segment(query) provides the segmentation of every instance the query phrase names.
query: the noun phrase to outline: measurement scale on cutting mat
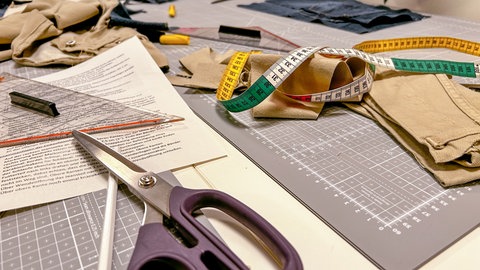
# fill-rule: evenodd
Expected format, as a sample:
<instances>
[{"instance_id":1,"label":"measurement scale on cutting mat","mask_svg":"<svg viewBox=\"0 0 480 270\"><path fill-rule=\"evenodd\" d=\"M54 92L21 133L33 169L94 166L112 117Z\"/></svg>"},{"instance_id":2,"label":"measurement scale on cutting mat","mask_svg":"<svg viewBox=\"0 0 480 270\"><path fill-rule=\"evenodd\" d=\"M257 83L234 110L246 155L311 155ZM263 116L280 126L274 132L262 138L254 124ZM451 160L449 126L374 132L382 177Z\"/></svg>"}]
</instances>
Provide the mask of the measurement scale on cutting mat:
<instances>
[{"instance_id":1,"label":"measurement scale on cutting mat","mask_svg":"<svg viewBox=\"0 0 480 270\"><path fill-rule=\"evenodd\" d=\"M332 105L326 105L317 121L303 120L287 121L280 119L254 119L248 110L229 115L225 107L219 105L217 99L230 99L228 92L224 98L204 90L201 95L191 95L186 89L182 96L195 112L257 165L362 254L378 267L389 269L413 269L421 266L479 225L480 221L478 215L466 213L477 213L480 202L480 186L475 184L449 189L445 189L381 128L375 122L349 110ZM234 65L236 70L240 70L242 60ZM235 80L235 70L228 75ZM212 104L217 104L216 108L212 111Z\"/></svg>"},{"instance_id":2,"label":"measurement scale on cutting mat","mask_svg":"<svg viewBox=\"0 0 480 270\"><path fill-rule=\"evenodd\" d=\"M309 57L316 53L327 55L346 57L357 57L370 64L394 70L427 73L443 73L451 75L476 78L480 77L480 64L442 60L426 60L391 58L373 55L364 51L373 53L391 50L427 48L446 48L474 55L480 56L480 44L464 40L442 37L424 37L422 38L408 38L387 40L367 41L353 47L359 49L342 49L315 47L306 47L296 49L286 56L280 59L273 65L242 94L232 99L233 92L237 84L244 66L250 53L244 52L238 52L233 55L227 67L217 90L217 98L225 107L228 111L237 112L252 108L260 103L279 87L288 76ZM342 101L360 95L369 91L373 80L373 72L366 68L364 75L353 82L344 86L324 92L307 95L286 95L292 98L304 101L315 102L321 102Z\"/></svg>"}]
</instances>

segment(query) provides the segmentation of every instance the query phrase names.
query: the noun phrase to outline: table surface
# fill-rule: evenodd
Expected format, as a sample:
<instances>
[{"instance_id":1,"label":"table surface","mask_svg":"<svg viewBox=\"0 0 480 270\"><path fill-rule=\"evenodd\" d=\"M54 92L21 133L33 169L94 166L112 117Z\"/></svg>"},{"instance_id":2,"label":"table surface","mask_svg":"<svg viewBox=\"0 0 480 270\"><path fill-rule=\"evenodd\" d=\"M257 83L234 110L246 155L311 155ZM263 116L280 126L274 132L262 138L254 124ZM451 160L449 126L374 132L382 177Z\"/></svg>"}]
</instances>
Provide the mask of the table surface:
<instances>
[{"instance_id":1,"label":"table surface","mask_svg":"<svg viewBox=\"0 0 480 270\"><path fill-rule=\"evenodd\" d=\"M306 269L376 269L371 262L310 211L249 159L212 129L209 139L216 140L225 147L228 157L174 171L174 173L185 186L196 188L215 188L226 192L244 202L258 212L274 225L295 247L299 253ZM240 3L249 3L253 1L231 0L212 5L209 0L180 0L174 2L178 14L173 18L168 17L168 3L155 5L133 3L129 7L133 9L143 9L147 12L135 15L134 18L149 21L167 21L171 26L194 27L216 27L220 24L243 27L248 26L261 26L269 31L300 45L320 45L343 48L349 48L362 40L416 36L450 36L480 42L478 23L437 16L417 22L362 35L342 31L315 24L307 23L263 13L256 12L237 7ZM212 223L231 248L253 269L275 269L275 263L260 251L257 241L247 233L241 231L226 217L215 212L207 213ZM422 269L473 269L480 265L480 257L475 255L480 245L480 229L477 228L424 265ZM177 59L192 51L205 45L205 41L193 39L191 45L184 47L158 45L168 56L173 72L178 71L180 66ZM479 61L472 57L450 52L438 51L438 57L469 61ZM423 53L415 50L404 54L412 58L419 57ZM43 74L28 69L27 73L31 78ZM226 48L213 42L213 49L221 51Z\"/></svg>"}]
</instances>

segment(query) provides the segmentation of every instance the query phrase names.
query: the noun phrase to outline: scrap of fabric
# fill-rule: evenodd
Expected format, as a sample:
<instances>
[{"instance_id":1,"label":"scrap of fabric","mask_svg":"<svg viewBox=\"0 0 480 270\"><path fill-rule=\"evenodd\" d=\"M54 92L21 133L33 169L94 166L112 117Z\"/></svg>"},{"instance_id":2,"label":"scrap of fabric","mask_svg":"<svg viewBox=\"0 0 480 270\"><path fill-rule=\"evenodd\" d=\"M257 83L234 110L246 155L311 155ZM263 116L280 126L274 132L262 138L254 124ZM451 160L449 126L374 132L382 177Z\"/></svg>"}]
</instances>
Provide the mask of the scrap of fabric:
<instances>
[{"instance_id":1,"label":"scrap of fabric","mask_svg":"<svg viewBox=\"0 0 480 270\"><path fill-rule=\"evenodd\" d=\"M290 0L267 0L262 3L254 3L247 5L238 5L241 7L286 17L288 17L303 21L323 24L327 26L360 34L366 33L414 21L418 21L428 16L415 13L407 9L393 10L384 6L375 6L364 4L354 0L331 0L327 1L305 0L292 1Z\"/></svg>"}]
</instances>

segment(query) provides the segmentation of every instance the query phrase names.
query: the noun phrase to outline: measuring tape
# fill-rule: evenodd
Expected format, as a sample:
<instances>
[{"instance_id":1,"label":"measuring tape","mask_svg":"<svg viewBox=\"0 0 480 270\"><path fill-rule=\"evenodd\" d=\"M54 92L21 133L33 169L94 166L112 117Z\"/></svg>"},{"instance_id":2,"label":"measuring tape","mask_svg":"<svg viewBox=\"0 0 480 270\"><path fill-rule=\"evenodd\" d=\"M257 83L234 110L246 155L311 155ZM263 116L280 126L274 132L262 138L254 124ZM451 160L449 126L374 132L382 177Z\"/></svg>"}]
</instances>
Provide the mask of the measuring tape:
<instances>
[{"instance_id":1,"label":"measuring tape","mask_svg":"<svg viewBox=\"0 0 480 270\"><path fill-rule=\"evenodd\" d=\"M239 96L232 99L218 100L224 105L226 109L232 112L240 112L252 108L257 105L270 95L295 69L309 57L322 48L319 47L306 47L293 50L287 57L280 59L273 65L245 91ZM226 84L222 81L219 88L217 91L217 96L228 96L230 93L218 93L225 90L224 86ZM235 62L239 60L239 58L232 57L224 74L229 73L229 74L234 73L237 71L228 68L231 62Z\"/></svg>"},{"instance_id":2,"label":"measuring tape","mask_svg":"<svg viewBox=\"0 0 480 270\"><path fill-rule=\"evenodd\" d=\"M409 38L367 41L357 45L352 49L342 49L315 47L307 47L295 49L288 55L280 59L255 81L250 87L237 97L231 98L245 64L248 59L249 53L237 52L231 59L225 71L216 95L218 99L228 111L238 112L250 109L257 105L265 99L287 79L303 62L315 53L346 57L357 57L370 64L394 70L427 73L442 73L465 77L480 77L480 64L442 60L426 60L391 58L375 55L371 53L393 50L421 48L446 48L474 55L480 55L480 44L473 42L452 38L440 37L422 37L420 38ZM325 102L340 101L354 97L369 91L373 80L373 73L367 66L364 75L353 82L342 87L324 92L307 95L286 95L297 100L313 102Z\"/></svg>"},{"instance_id":3,"label":"measuring tape","mask_svg":"<svg viewBox=\"0 0 480 270\"><path fill-rule=\"evenodd\" d=\"M356 45L353 48L369 53L375 53L396 50L431 48L445 48L477 56L480 56L480 44L475 42L455 38L445 37L413 37L409 38L402 38L379 40L372 40L363 42Z\"/></svg>"},{"instance_id":4,"label":"measuring tape","mask_svg":"<svg viewBox=\"0 0 480 270\"><path fill-rule=\"evenodd\" d=\"M222 77L221 82L217 90L216 95L217 100L229 100L232 96L235 89L240 79L241 73L247 61L250 54L256 54L261 52L259 51L253 51L249 52L237 52L232 56Z\"/></svg>"},{"instance_id":5,"label":"measuring tape","mask_svg":"<svg viewBox=\"0 0 480 270\"><path fill-rule=\"evenodd\" d=\"M322 92L305 95L295 95L284 93L287 96L294 99L307 102L329 102L346 100L360 95L365 93L369 91L374 80L373 76L374 76L373 72L370 68L366 67L364 75L350 83L338 88Z\"/></svg>"}]
</instances>

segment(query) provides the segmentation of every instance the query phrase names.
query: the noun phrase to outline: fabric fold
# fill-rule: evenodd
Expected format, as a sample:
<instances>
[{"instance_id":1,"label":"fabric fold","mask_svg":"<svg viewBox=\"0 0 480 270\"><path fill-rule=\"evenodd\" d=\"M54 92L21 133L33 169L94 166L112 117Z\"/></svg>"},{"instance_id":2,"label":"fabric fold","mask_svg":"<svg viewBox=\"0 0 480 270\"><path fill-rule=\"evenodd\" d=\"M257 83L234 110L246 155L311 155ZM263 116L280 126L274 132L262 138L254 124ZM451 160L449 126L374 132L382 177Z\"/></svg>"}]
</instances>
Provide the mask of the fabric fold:
<instances>
[{"instance_id":1,"label":"fabric fold","mask_svg":"<svg viewBox=\"0 0 480 270\"><path fill-rule=\"evenodd\" d=\"M134 36L138 37L158 65L164 70L168 69L168 59L149 39L132 28L116 26L110 28L108 23L112 10L120 3L116 0L85 0L79 1L45 0L34 0L25 6L22 12L14 13L0 20L0 44L6 45L11 44L11 50L4 50L0 52L0 61L11 59L20 64L31 66L42 66L56 64L74 65L82 62Z\"/></svg>"},{"instance_id":2,"label":"fabric fold","mask_svg":"<svg viewBox=\"0 0 480 270\"><path fill-rule=\"evenodd\" d=\"M450 186L457 185L480 179L480 162L480 127L477 116L480 105L480 94L462 86L456 83L443 74L417 74L402 72L388 71L378 75L370 92L365 95L361 105L347 105L352 109L376 120L385 128L404 146L409 150L422 165L434 175L443 186Z\"/></svg>"}]
</instances>

